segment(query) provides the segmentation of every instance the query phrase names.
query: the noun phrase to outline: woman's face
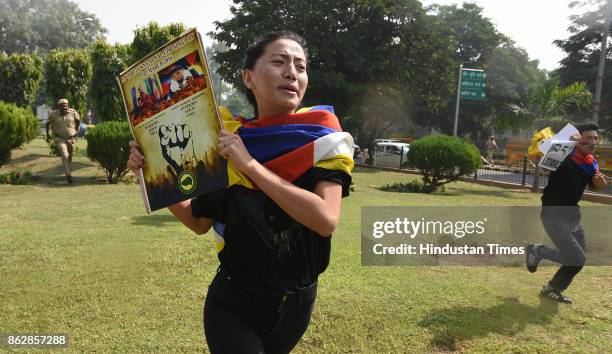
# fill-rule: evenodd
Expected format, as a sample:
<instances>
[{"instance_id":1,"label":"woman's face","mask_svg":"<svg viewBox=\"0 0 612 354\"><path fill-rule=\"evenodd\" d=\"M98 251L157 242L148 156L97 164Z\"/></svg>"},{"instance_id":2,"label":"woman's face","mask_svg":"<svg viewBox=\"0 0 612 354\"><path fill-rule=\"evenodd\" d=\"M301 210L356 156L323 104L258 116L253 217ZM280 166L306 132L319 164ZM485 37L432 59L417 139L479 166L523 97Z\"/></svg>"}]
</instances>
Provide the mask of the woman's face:
<instances>
[{"instance_id":1,"label":"woman's face","mask_svg":"<svg viewBox=\"0 0 612 354\"><path fill-rule=\"evenodd\" d=\"M300 103L305 93L308 82L306 67L307 63L305 54L301 46L295 41L288 39L279 39L267 45L263 54L257 60L253 69L244 69L243 74L243 80L245 84L253 93L256 99L260 116L293 113Z\"/></svg>"}]
</instances>

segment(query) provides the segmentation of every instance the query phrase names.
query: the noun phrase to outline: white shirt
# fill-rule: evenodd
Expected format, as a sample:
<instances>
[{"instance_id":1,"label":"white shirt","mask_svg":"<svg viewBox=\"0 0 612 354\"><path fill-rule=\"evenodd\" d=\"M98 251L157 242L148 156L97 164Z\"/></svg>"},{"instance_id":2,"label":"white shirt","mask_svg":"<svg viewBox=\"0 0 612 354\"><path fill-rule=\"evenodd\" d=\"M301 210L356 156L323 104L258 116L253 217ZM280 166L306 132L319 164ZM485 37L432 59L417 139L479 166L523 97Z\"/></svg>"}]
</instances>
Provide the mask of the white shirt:
<instances>
[{"instance_id":1,"label":"white shirt","mask_svg":"<svg viewBox=\"0 0 612 354\"><path fill-rule=\"evenodd\" d=\"M183 79L179 82L175 80L171 80L170 87L171 92L175 92L183 88L187 85L187 79L192 76L191 72L189 70L183 69L182 72L183 75Z\"/></svg>"}]
</instances>

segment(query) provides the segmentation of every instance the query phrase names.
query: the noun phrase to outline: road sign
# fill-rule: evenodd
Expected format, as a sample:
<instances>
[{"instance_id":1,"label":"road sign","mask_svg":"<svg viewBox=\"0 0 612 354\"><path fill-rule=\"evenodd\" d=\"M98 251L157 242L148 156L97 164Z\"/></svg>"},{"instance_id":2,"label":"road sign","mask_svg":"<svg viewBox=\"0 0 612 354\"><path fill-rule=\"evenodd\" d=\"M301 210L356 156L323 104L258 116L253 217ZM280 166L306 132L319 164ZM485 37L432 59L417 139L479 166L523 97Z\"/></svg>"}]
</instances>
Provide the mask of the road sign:
<instances>
[{"instance_id":1,"label":"road sign","mask_svg":"<svg viewBox=\"0 0 612 354\"><path fill-rule=\"evenodd\" d=\"M466 90L462 89L460 95L461 93L461 99L476 100L481 100L485 98L486 96L484 91L472 90Z\"/></svg>"},{"instance_id":2,"label":"road sign","mask_svg":"<svg viewBox=\"0 0 612 354\"><path fill-rule=\"evenodd\" d=\"M460 103L461 99L468 100L482 100L486 98L485 89L486 74L483 70L471 69L464 69L462 64L459 68L459 73L455 111L453 134L455 137L457 134Z\"/></svg>"},{"instance_id":3,"label":"road sign","mask_svg":"<svg viewBox=\"0 0 612 354\"><path fill-rule=\"evenodd\" d=\"M465 69L461 69L460 95L461 99L476 100L483 100L486 96L485 91L486 83L485 85L486 74L483 70Z\"/></svg>"},{"instance_id":4,"label":"road sign","mask_svg":"<svg viewBox=\"0 0 612 354\"><path fill-rule=\"evenodd\" d=\"M474 90L484 90L484 89L486 85L484 81L482 80L462 80L461 84L461 88L463 89Z\"/></svg>"},{"instance_id":5,"label":"road sign","mask_svg":"<svg viewBox=\"0 0 612 354\"><path fill-rule=\"evenodd\" d=\"M483 70L469 69L462 69L462 80L469 79L481 80L485 80L486 78L486 74Z\"/></svg>"}]
</instances>

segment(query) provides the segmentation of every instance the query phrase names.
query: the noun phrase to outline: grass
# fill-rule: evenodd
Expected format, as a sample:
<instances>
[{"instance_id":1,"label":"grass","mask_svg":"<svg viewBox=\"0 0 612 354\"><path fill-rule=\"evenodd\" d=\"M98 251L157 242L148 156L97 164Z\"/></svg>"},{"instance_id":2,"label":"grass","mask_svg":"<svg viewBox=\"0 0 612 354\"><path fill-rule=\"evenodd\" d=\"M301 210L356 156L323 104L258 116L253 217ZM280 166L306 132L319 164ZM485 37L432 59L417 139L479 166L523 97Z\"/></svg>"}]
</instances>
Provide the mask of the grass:
<instances>
[{"instance_id":1,"label":"grass","mask_svg":"<svg viewBox=\"0 0 612 354\"><path fill-rule=\"evenodd\" d=\"M84 157L85 142L80 140L81 152L75 159L75 184L68 187L63 176L60 158L49 156L44 141L39 139L13 153L13 163L0 168L0 174L16 168L31 170L42 177L33 185L0 185L0 333L54 332L68 334L70 338L69 352L207 352L203 337L202 308L208 285L218 264L211 235L194 236L165 210L146 216L137 185L106 185L101 170ZM607 352L612 341L612 276L610 267L586 267L567 292L576 302L571 307L538 302L537 291L556 270L546 266L533 275L520 268L482 267L363 267L360 258L360 209L368 205L539 205L539 195L465 183L447 185L446 193L420 194L383 192L378 189L382 185L409 181L417 177L393 172L357 171L354 176L356 190L343 201L342 219L333 237L333 248L330 266L320 277L318 298L310 327L296 349L296 353L477 352Z\"/></svg>"}]
</instances>

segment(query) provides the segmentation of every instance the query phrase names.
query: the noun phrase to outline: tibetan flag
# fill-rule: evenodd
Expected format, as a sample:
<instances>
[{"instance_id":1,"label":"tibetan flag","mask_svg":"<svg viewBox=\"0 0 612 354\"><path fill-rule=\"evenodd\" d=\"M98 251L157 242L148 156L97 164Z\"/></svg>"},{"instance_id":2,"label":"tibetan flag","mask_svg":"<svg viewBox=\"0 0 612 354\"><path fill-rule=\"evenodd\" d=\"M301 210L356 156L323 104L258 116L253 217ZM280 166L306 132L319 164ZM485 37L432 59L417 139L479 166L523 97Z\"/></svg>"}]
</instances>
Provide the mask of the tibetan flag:
<instances>
[{"instance_id":1,"label":"tibetan flag","mask_svg":"<svg viewBox=\"0 0 612 354\"><path fill-rule=\"evenodd\" d=\"M587 154L585 155L581 153L575 147L571 155L572 160L590 177L592 177L599 172L599 166L597 161L592 154Z\"/></svg>"},{"instance_id":2,"label":"tibetan flag","mask_svg":"<svg viewBox=\"0 0 612 354\"><path fill-rule=\"evenodd\" d=\"M531 157L540 157L543 155L541 151L540 153L539 147L542 143L549 139L553 137L554 133L550 127L547 127L534 134L531 140L531 144L528 148L528 155Z\"/></svg>"},{"instance_id":3,"label":"tibetan flag","mask_svg":"<svg viewBox=\"0 0 612 354\"><path fill-rule=\"evenodd\" d=\"M225 129L238 134L249 152L256 160L287 181L292 182L312 167L319 167L332 170L340 170L350 175L354 165L353 156L354 144L352 136L342 130L331 106L316 106L299 110L298 113L258 118L253 120L234 119L228 110L221 108ZM228 163L229 186L239 184L252 189L256 188L249 178L234 168L231 159Z\"/></svg>"},{"instance_id":4,"label":"tibetan flag","mask_svg":"<svg viewBox=\"0 0 612 354\"><path fill-rule=\"evenodd\" d=\"M343 171L350 175L354 165L353 157L354 143L351 135L342 131L338 120L331 106L316 106L300 109L297 113L284 115L265 117L249 120L242 118L235 119L229 110L223 107L219 108L224 124L224 129L238 134L249 152L256 160L287 181L291 182L313 167ZM253 189L257 188L247 177L236 169L230 159L228 165L228 187L232 185L241 185ZM218 253L224 248L224 235L225 224L215 221L213 225L213 232L215 236L215 246Z\"/></svg>"}]
</instances>

